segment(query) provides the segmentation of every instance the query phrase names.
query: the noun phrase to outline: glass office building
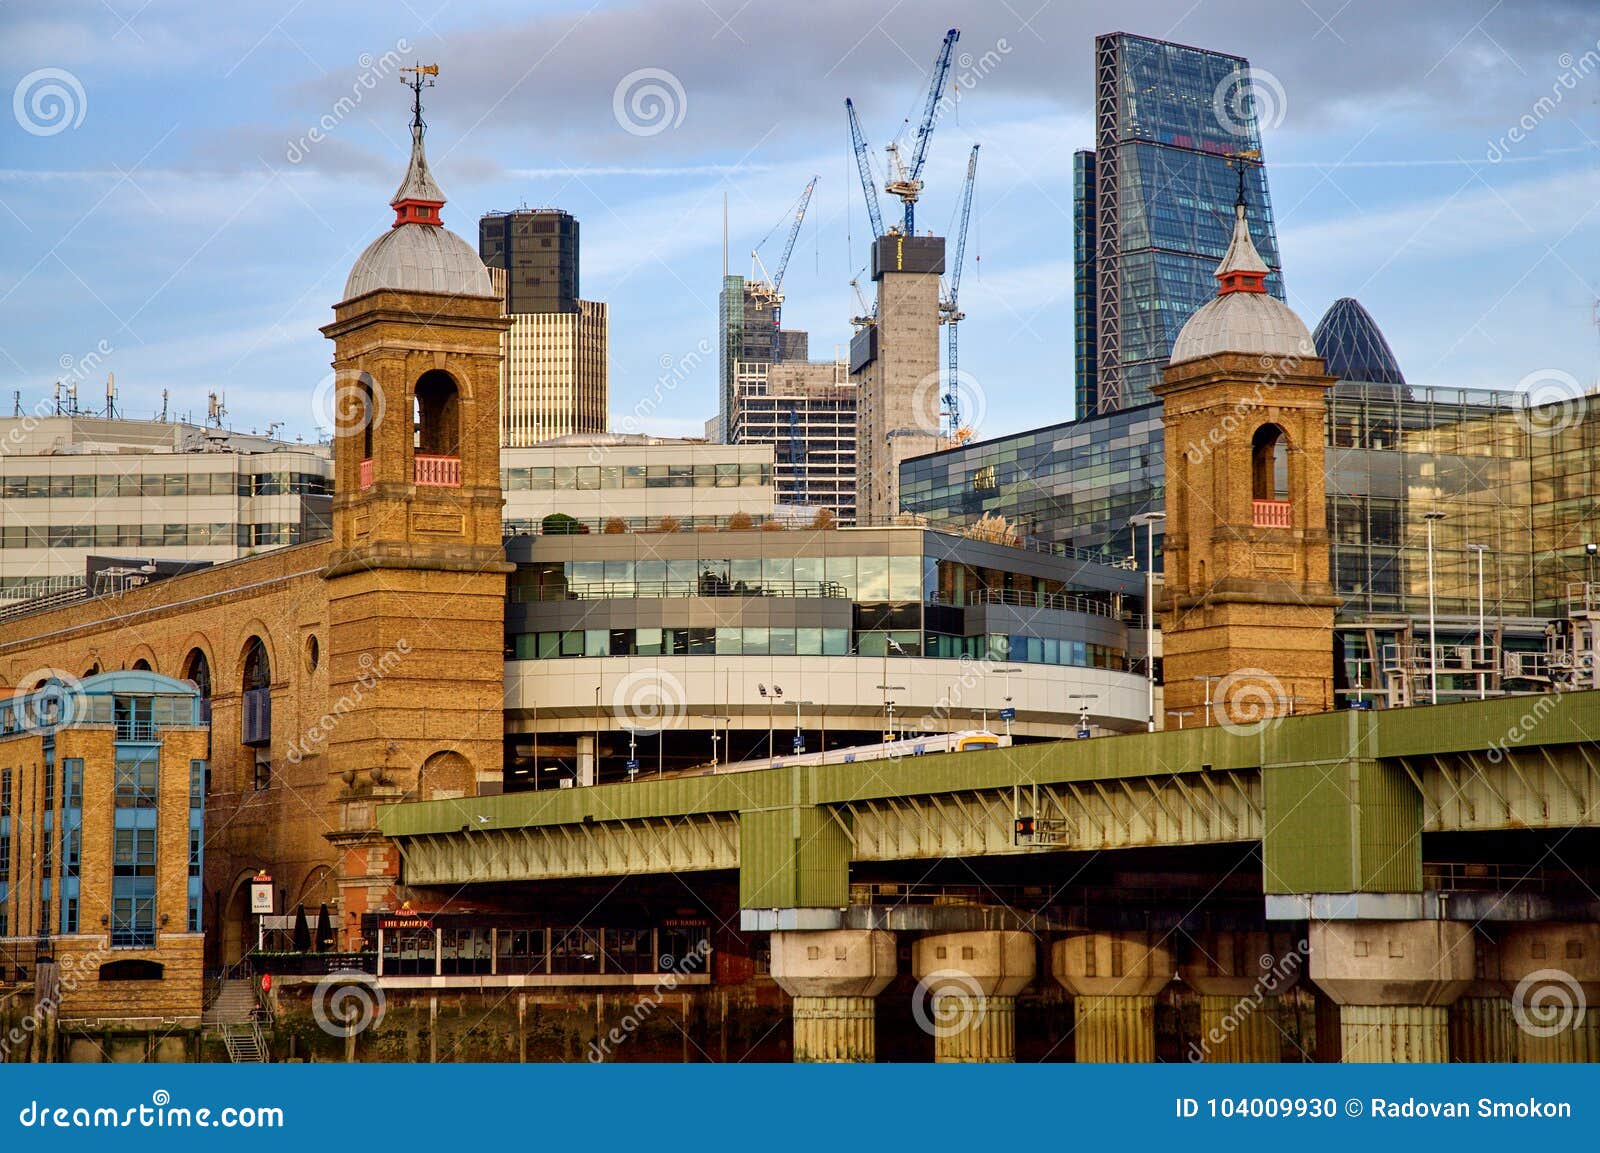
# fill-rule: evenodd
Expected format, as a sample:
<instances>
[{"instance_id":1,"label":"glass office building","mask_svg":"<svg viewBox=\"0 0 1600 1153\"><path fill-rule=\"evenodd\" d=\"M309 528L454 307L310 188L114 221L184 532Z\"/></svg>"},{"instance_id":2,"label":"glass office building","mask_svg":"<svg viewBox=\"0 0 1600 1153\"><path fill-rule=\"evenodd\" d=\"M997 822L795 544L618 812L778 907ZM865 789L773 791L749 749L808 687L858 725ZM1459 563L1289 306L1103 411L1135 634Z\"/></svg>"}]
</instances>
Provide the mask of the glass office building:
<instances>
[{"instance_id":1,"label":"glass office building","mask_svg":"<svg viewBox=\"0 0 1600 1153\"><path fill-rule=\"evenodd\" d=\"M1077 155L1074 169L1076 417L1127 409L1147 403L1180 329L1195 309L1215 296L1214 271L1228 245L1240 186L1238 164L1245 163L1244 193L1253 241L1273 272L1266 281L1271 294L1283 298L1279 257L1265 173L1261 166L1257 103L1263 94L1250 95L1247 59L1117 32L1096 38L1095 149ZM1256 154L1248 163L1229 158L1245 151Z\"/></svg>"},{"instance_id":2,"label":"glass office building","mask_svg":"<svg viewBox=\"0 0 1600 1153\"><path fill-rule=\"evenodd\" d=\"M1593 463L1600 458L1600 395L1533 408L1519 392L1409 386L1371 317L1354 300L1336 302L1315 331L1319 354L1340 371L1368 370L1381 381L1342 380L1328 393L1326 461L1331 580L1345 600L1340 622L1403 621L1427 616L1429 513L1443 514L1433 524L1433 583L1436 615L1476 625L1480 544L1486 616L1537 634L1547 618L1564 615L1568 582L1596 579L1584 545L1600 540L1600 500ZM1086 549L1108 562L1143 553L1142 535L1128 526L1133 515L1164 504L1164 437L1160 405L1154 403L911 459L901 467L902 506L936 526L967 525L987 514L1003 517L1018 531L1060 547Z\"/></svg>"}]
</instances>

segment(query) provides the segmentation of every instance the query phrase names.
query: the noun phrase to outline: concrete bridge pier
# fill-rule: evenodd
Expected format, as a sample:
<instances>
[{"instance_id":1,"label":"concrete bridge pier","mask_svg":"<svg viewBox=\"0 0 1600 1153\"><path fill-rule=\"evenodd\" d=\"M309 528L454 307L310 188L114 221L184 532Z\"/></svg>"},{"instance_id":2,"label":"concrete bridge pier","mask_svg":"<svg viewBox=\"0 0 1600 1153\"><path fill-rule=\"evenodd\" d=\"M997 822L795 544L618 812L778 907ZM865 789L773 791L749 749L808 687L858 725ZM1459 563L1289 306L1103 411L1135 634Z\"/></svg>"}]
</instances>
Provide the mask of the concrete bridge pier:
<instances>
[{"instance_id":1,"label":"concrete bridge pier","mask_svg":"<svg viewBox=\"0 0 1600 1153\"><path fill-rule=\"evenodd\" d=\"M875 1062L875 998L896 975L895 934L882 930L778 930L771 933L771 972L775 981L792 999L795 1061L824 1063Z\"/></svg>"},{"instance_id":2,"label":"concrete bridge pier","mask_svg":"<svg viewBox=\"0 0 1600 1153\"><path fill-rule=\"evenodd\" d=\"M1449 1050L1452 1061L1463 1063L1508 1063L1517 1060L1517 1031L1508 997L1509 989L1503 979L1499 943L1487 935L1494 927L1479 926L1474 934L1475 964L1475 979L1463 995L1449 1006Z\"/></svg>"},{"instance_id":3,"label":"concrete bridge pier","mask_svg":"<svg viewBox=\"0 0 1600 1153\"><path fill-rule=\"evenodd\" d=\"M1281 995L1296 985L1305 964L1304 950L1286 935L1253 931L1245 932L1207 932L1193 937L1189 956L1180 969L1182 981L1200 996L1200 1036L1185 1055L1190 1060L1217 1063L1273 1062L1281 1061L1284 1033L1278 1021Z\"/></svg>"},{"instance_id":4,"label":"concrete bridge pier","mask_svg":"<svg viewBox=\"0 0 1600 1153\"><path fill-rule=\"evenodd\" d=\"M1148 932L1085 932L1057 941L1052 948L1052 971L1057 981L1074 997L1074 1041L1077 1062L1152 1062L1155 1058L1155 997L1175 976L1174 956L1169 945Z\"/></svg>"},{"instance_id":5,"label":"concrete bridge pier","mask_svg":"<svg viewBox=\"0 0 1600 1153\"><path fill-rule=\"evenodd\" d=\"M1032 981L1036 971L1036 941L1031 933L1011 930L954 932L923 937L913 945L913 970L920 983L913 1008L919 1025L935 1037L935 1062L1002 1063L1015 1061L1015 996Z\"/></svg>"},{"instance_id":6,"label":"concrete bridge pier","mask_svg":"<svg viewBox=\"0 0 1600 1153\"><path fill-rule=\"evenodd\" d=\"M1472 926L1460 921L1314 921L1309 929L1310 977L1339 1007L1341 1059L1345 1062L1432 1063L1450 1060L1448 1007L1472 985L1475 970Z\"/></svg>"},{"instance_id":7,"label":"concrete bridge pier","mask_svg":"<svg viewBox=\"0 0 1600 1153\"><path fill-rule=\"evenodd\" d=\"M1512 1020L1515 1061L1526 1062L1589 1063L1600 1061L1600 925L1589 923L1524 924L1507 929L1499 945L1504 982L1512 989L1507 1009Z\"/></svg>"}]
</instances>

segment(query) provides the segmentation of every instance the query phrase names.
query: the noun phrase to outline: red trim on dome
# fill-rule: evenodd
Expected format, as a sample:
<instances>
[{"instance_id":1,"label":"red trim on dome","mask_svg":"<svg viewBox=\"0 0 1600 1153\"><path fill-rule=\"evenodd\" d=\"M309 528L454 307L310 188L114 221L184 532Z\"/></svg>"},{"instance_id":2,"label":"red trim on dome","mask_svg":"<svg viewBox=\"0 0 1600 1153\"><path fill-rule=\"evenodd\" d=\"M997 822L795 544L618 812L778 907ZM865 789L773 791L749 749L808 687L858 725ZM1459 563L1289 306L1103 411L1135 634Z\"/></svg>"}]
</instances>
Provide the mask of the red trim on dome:
<instances>
[{"instance_id":1,"label":"red trim on dome","mask_svg":"<svg viewBox=\"0 0 1600 1153\"><path fill-rule=\"evenodd\" d=\"M1267 290L1265 285L1266 273L1244 270L1232 270L1218 274L1218 297L1238 292L1265 294Z\"/></svg>"},{"instance_id":2,"label":"red trim on dome","mask_svg":"<svg viewBox=\"0 0 1600 1153\"><path fill-rule=\"evenodd\" d=\"M445 202L413 199L405 199L394 202L393 206L396 211L396 218L391 227L397 227L409 223L432 225L441 225L440 210Z\"/></svg>"}]
</instances>

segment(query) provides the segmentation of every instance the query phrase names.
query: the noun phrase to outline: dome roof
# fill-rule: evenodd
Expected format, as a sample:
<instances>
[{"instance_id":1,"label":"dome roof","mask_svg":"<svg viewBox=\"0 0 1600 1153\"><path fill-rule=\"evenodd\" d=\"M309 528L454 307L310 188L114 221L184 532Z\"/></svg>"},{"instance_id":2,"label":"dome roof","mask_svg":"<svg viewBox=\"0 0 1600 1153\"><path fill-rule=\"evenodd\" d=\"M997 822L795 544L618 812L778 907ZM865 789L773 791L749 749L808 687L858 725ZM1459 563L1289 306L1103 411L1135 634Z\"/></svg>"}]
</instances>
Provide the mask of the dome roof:
<instances>
[{"instance_id":1,"label":"dome roof","mask_svg":"<svg viewBox=\"0 0 1600 1153\"><path fill-rule=\"evenodd\" d=\"M350 300L378 289L490 297L496 296L487 268L469 243L437 222L446 198L432 177L425 154L419 107L412 126L412 146L407 172L390 203L398 215L392 228L370 244L353 265L346 282L343 299Z\"/></svg>"},{"instance_id":2,"label":"dome roof","mask_svg":"<svg viewBox=\"0 0 1600 1153\"><path fill-rule=\"evenodd\" d=\"M1316 354L1310 331L1295 312L1284 303L1267 294L1233 293L1212 300L1196 312L1185 325L1175 342L1170 362L1175 363L1224 352L1305 358Z\"/></svg>"},{"instance_id":3,"label":"dome roof","mask_svg":"<svg viewBox=\"0 0 1600 1153\"><path fill-rule=\"evenodd\" d=\"M1306 325L1289 306L1266 292L1264 281L1270 270L1253 245L1242 203L1236 207L1234 232L1228 249L1215 274L1219 282L1219 295L1196 311L1180 331L1169 361L1174 364L1218 353L1302 357L1315 355L1315 348Z\"/></svg>"},{"instance_id":4,"label":"dome roof","mask_svg":"<svg viewBox=\"0 0 1600 1153\"><path fill-rule=\"evenodd\" d=\"M496 296L487 269L467 241L442 226L407 223L392 228L369 245L352 267L345 286L344 299L348 300L379 289L477 296Z\"/></svg>"},{"instance_id":5,"label":"dome roof","mask_svg":"<svg viewBox=\"0 0 1600 1153\"><path fill-rule=\"evenodd\" d=\"M1389 344L1371 316L1357 300L1347 297L1335 301L1319 322L1313 336L1318 355L1325 360L1328 373L1341 380L1405 386L1406 381Z\"/></svg>"}]
</instances>

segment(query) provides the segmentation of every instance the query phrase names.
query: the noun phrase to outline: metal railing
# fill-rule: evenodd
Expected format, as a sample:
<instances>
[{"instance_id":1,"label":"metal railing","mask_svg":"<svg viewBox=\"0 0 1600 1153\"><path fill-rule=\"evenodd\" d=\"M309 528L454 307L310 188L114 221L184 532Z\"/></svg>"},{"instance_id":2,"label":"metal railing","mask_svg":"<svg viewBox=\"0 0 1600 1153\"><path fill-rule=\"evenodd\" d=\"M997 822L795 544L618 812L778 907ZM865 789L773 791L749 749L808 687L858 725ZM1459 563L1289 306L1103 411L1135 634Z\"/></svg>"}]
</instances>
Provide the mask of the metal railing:
<instances>
[{"instance_id":1,"label":"metal railing","mask_svg":"<svg viewBox=\"0 0 1600 1153\"><path fill-rule=\"evenodd\" d=\"M461 459L455 456L415 454L414 459L414 482L420 486L443 487L459 487L461 483Z\"/></svg>"},{"instance_id":2,"label":"metal railing","mask_svg":"<svg viewBox=\"0 0 1600 1153\"><path fill-rule=\"evenodd\" d=\"M793 582L751 585L703 580L671 581L648 581L586 582L535 588L513 585L511 600L517 603L581 600L629 599L667 599L703 597L823 598L846 599L849 594L843 585L836 582Z\"/></svg>"},{"instance_id":3,"label":"metal railing","mask_svg":"<svg viewBox=\"0 0 1600 1153\"><path fill-rule=\"evenodd\" d=\"M993 605L1070 611L1108 617L1115 615L1110 605L1078 594L1066 593L1039 592L1028 590L986 589L967 593L964 602L966 606ZM930 603L945 604L954 602L936 595L930 599Z\"/></svg>"},{"instance_id":4,"label":"metal railing","mask_svg":"<svg viewBox=\"0 0 1600 1153\"><path fill-rule=\"evenodd\" d=\"M1508 892L1514 890L1540 892L1546 891L1548 877L1546 870L1535 866L1500 863L1448 862L1424 862L1422 868L1424 889L1449 892L1468 891Z\"/></svg>"},{"instance_id":5,"label":"metal railing","mask_svg":"<svg viewBox=\"0 0 1600 1153\"><path fill-rule=\"evenodd\" d=\"M115 736L117 741L152 741L156 739L157 727L154 721L148 718L138 718L122 717L115 720Z\"/></svg>"}]
</instances>

